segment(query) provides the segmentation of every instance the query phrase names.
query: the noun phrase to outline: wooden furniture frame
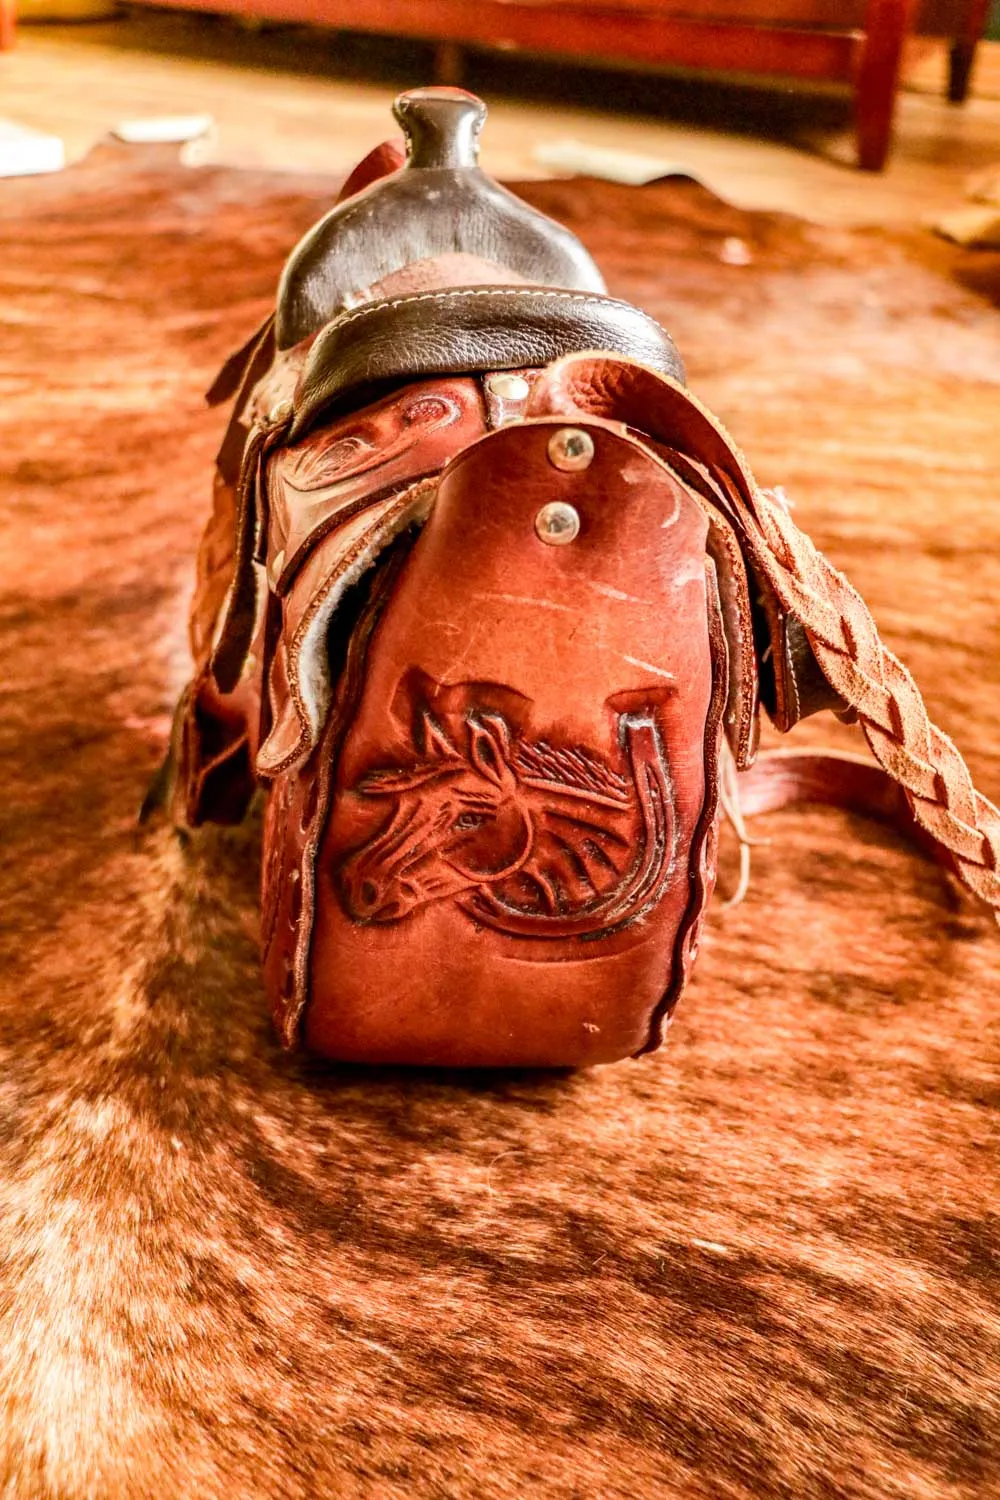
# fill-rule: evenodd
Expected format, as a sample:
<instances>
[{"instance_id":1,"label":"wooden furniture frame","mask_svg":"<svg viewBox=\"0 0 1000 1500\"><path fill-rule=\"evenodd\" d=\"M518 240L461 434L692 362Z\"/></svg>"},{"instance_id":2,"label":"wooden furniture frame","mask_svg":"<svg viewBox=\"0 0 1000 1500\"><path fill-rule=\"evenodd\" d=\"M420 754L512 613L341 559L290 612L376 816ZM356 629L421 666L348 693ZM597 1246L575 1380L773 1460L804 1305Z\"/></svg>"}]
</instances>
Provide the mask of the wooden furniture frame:
<instances>
[{"instance_id":1,"label":"wooden furniture frame","mask_svg":"<svg viewBox=\"0 0 1000 1500\"><path fill-rule=\"evenodd\" d=\"M952 103L962 104L968 96L977 47L986 27L991 7L991 0L969 0L961 31L953 41L950 54L948 97Z\"/></svg>"},{"instance_id":2,"label":"wooden furniture frame","mask_svg":"<svg viewBox=\"0 0 1000 1500\"><path fill-rule=\"evenodd\" d=\"M15 38L16 0L0 0L0 50L5 50L13 47Z\"/></svg>"},{"instance_id":3,"label":"wooden furniture frame","mask_svg":"<svg viewBox=\"0 0 1000 1500\"><path fill-rule=\"evenodd\" d=\"M817 0L592 0L154 0L177 8L234 13L267 19L426 39L437 43L437 81L459 82L463 46L669 67L839 83L854 90L858 164L866 170L880 171L888 156L904 41L918 18L920 30L952 40L949 98L958 104L967 97L976 46L985 26L990 0ZM12 45L15 0L0 0L0 47Z\"/></svg>"}]
</instances>

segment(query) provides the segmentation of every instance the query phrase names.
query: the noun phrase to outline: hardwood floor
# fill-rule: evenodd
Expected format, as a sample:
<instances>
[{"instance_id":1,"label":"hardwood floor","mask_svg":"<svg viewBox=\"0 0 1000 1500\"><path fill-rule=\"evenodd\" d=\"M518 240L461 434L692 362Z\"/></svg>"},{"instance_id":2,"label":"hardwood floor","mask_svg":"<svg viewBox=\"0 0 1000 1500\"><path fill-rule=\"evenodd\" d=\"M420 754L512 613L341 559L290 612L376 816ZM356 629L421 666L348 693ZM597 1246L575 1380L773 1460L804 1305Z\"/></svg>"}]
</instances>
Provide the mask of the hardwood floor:
<instances>
[{"instance_id":1,"label":"hardwood floor","mask_svg":"<svg viewBox=\"0 0 1000 1500\"><path fill-rule=\"evenodd\" d=\"M599 72L501 55L467 57L467 82L492 105L483 163L497 175L512 178L549 175L535 151L558 140L636 153L698 173L719 193L742 205L781 208L829 223L920 222L961 201L965 180L1000 157L1000 43L982 47L972 100L958 109L943 99L944 48L916 43L899 112L896 148L887 173L874 178L853 169L848 100L842 96L687 77ZM0 114L62 135L71 159L82 154L118 120L139 115L209 111L216 119L217 135L208 152L214 159L286 169L343 171L392 128L387 109L395 91L432 76L432 49L421 44L283 27L249 29L225 20L137 10L114 21L79 25L21 26L16 50L0 55Z\"/></svg>"}]
</instances>

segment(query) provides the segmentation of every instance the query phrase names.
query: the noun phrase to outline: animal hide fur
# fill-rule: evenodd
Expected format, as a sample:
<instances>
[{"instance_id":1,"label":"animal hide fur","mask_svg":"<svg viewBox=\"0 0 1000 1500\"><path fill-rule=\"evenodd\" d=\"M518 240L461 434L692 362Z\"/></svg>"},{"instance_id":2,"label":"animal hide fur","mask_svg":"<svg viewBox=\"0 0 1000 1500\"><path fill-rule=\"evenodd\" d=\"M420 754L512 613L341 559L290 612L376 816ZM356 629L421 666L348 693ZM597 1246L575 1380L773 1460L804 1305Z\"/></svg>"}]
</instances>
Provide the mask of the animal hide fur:
<instances>
[{"instance_id":1,"label":"animal hide fur","mask_svg":"<svg viewBox=\"0 0 1000 1500\"><path fill-rule=\"evenodd\" d=\"M185 615L222 418L200 402L214 369L268 308L283 255L334 195L329 181L177 165L168 151L103 147L63 176L3 184L1 201L3 516L3 984L0 1025L0 1494L22 1500L355 1496L958 1499L1000 1490L997 1145L1000 942L988 919L890 833L831 811L805 810L758 819L752 890L742 907L713 911L695 979L660 1055L584 1074L467 1076L328 1066L282 1054L270 1031L257 968L259 819L236 831L137 830L134 813L165 744L170 708L188 670ZM611 291L641 303L676 335L694 387L722 416L768 483L785 485L801 523L860 588L989 795L1000 793L997 602L1000 597L1000 333L998 256L959 282L972 262L951 247L737 211L684 180L635 189L577 181L531 186L524 195L575 228L606 267ZM810 722L798 742L854 744L839 724Z\"/></svg>"}]
</instances>

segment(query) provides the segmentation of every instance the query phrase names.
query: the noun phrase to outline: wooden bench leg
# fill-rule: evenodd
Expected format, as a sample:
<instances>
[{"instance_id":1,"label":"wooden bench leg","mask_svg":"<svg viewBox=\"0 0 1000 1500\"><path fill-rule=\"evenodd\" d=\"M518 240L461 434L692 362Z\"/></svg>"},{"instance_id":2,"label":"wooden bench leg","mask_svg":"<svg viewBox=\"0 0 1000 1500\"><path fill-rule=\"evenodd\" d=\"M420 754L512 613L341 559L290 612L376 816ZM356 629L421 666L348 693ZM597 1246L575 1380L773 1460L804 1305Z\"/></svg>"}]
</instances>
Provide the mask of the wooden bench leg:
<instances>
[{"instance_id":1,"label":"wooden bench leg","mask_svg":"<svg viewBox=\"0 0 1000 1500\"><path fill-rule=\"evenodd\" d=\"M956 41L951 47L949 61L949 72L947 96L950 102L957 104L964 103L968 96L977 44L963 41Z\"/></svg>"},{"instance_id":2,"label":"wooden bench leg","mask_svg":"<svg viewBox=\"0 0 1000 1500\"><path fill-rule=\"evenodd\" d=\"M15 42L15 28L16 0L0 0L0 51L12 48Z\"/></svg>"},{"instance_id":3,"label":"wooden bench leg","mask_svg":"<svg viewBox=\"0 0 1000 1500\"><path fill-rule=\"evenodd\" d=\"M436 84L457 87L461 87L464 70L464 59L461 46L454 41L444 40L437 44L434 55L434 80Z\"/></svg>"},{"instance_id":4,"label":"wooden bench leg","mask_svg":"<svg viewBox=\"0 0 1000 1500\"><path fill-rule=\"evenodd\" d=\"M881 172L886 162L891 141L892 127L904 42L911 25L915 0L869 0L865 24L865 33L856 82L855 108L859 166L864 170Z\"/></svg>"},{"instance_id":5,"label":"wooden bench leg","mask_svg":"<svg viewBox=\"0 0 1000 1500\"><path fill-rule=\"evenodd\" d=\"M948 89L948 98L951 103L962 104L968 96L977 47L985 28L991 0L969 0L963 33L954 40L950 54Z\"/></svg>"}]
</instances>

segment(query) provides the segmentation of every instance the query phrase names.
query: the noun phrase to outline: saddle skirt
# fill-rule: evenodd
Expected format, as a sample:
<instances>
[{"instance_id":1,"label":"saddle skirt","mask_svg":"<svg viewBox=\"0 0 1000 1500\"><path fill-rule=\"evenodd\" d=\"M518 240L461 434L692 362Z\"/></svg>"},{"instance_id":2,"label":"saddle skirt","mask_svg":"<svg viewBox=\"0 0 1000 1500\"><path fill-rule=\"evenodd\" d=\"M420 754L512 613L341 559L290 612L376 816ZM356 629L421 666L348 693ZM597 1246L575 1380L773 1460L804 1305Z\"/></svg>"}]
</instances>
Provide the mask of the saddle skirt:
<instances>
[{"instance_id":1,"label":"saddle skirt","mask_svg":"<svg viewBox=\"0 0 1000 1500\"><path fill-rule=\"evenodd\" d=\"M911 677L880 641L864 602L794 524L779 495L761 490L731 438L685 387L683 365L669 336L641 311L607 296L597 269L577 240L486 178L476 163L484 106L457 89L404 94L394 108L408 147L380 146L350 178L341 200L291 255L273 318L228 362L209 398L234 402L219 459L190 622L195 674L178 707L166 793L178 822L238 821L265 786L262 937L264 977L281 1039L345 1060L466 1066L572 1066L606 1062L655 1049L690 970L714 881L719 816L778 806L798 795L844 803L902 823L980 898L1000 908L1000 814L974 790L958 751L929 721ZM873 756L756 756L761 706L781 731L823 708L859 722Z\"/></svg>"}]
</instances>

